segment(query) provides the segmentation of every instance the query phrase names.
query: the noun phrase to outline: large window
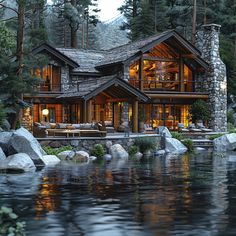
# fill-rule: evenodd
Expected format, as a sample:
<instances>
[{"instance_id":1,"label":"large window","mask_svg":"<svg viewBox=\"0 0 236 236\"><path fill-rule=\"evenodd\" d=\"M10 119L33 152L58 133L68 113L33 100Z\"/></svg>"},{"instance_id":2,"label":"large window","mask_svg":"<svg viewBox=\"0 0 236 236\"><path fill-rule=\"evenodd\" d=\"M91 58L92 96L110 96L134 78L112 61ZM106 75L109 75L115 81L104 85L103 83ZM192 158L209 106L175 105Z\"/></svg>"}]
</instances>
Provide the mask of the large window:
<instances>
[{"instance_id":1,"label":"large window","mask_svg":"<svg viewBox=\"0 0 236 236\"><path fill-rule=\"evenodd\" d=\"M51 65L47 65L49 66L46 66L42 69L37 69L35 70L35 74L37 77L42 79L42 82L39 89L42 92L56 91L60 91L61 89L61 84L60 67L55 66Z\"/></svg>"},{"instance_id":2,"label":"large window","mask_svg":"<svg viewBox=\"0 0 236 236\"><path fill-rule=\"evenodd\" d=\"M178 123L182 123L186 126L188 125L189 115L189 105L166 104L165 104L154 104L150 105L144 105L144 110L146 115L146 119L145 123L150 125L154 128L156 128L160 126L165 126L169 128L171 130L177 130L178 128Z\"/></svg>"},{"instance_id":3,"label":"large window","mask_svg":"<svg viewBox=\"0 0 236 236\"><path fill-rule=\"evenodd\" d=\"M193 78L191 69L185 64L184 65L184 60L179 54L175 53L174 49L167 45L163 43L153 48L149 53L144 54L142 59L136 61L130 66L129 71L130 82L134 87L139 88L144 90L171 91L192 92L194 87L193 82ZM142 68L142 71L139 70Z\"/></svg>"}]
</instances>

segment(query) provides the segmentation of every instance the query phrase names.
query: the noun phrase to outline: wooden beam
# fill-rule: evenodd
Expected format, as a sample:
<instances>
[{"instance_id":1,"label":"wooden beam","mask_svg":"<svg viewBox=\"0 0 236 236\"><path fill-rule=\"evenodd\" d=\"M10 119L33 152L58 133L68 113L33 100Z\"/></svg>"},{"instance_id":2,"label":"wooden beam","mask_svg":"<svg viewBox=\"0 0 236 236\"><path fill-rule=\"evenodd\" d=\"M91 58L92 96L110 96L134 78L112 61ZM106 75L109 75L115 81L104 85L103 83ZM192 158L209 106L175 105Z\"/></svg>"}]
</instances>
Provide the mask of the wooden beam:
<instances>
[{"instance_id":1,"label":"wooden beam","mask_svg":"<svg viewBox=\"0 0 236 236\"><path fill-rule=\"evenodd\" d=\"M86 101L87 100L83 101L83 123L86 123L87 121L87 102Z\"/></svg>"},{"instance_id":2,"label":"wooden beam","mask_svg":"<svg viewBox=\"0 0 236 236\"><path fill-rule=\"evenodd\" d=\"M196 98L203 99L208 99L209 97L209 95L207 94L187 94L183 93L179 94L174 94L168 93L162 94L158 93L160 94L154 93L156 94L149 94L148 92L148 96L152 98L152 99L159 98L173 98L177 99L179 98L194 99L198 99Z\"/></svg>"},{"instance_id":3,"label":"wooden beam","mask_svg":"<svg viewBox=\"0 0 236 236\"><path fill-rule=\"evenodd\" d=\"M168 62L168 61L172 62L176 62L179 60L177 59L165 58L155 57L147 56L143 56L143 60L156 61L161 61Z\"/></svg>"},{"instance_id":4,"label":"wooden beam","mask_svg":"<svg viewBox=\"0 0 236 236\"><path fill-rule=\"evenodd\" d=\"M180 79L179 77L180 81L180 91L183 92L185 91L184 78L184 64L183 59L180 55L180 62L179 73Z\"/></svg>"},{"instance_id":5,"label":"wooden beam","mask_svg":"<svg viewBox=\"0 0 236 236\"><path fill-rule=\"evenodd\" d=\"M92 122L92 99L88 100L90 101L87 101L87 122L90 123Z\"/></svg>"},{"instance_id":6,"label":"wooden beam","mask_svg":"<svg viewBox=\"0 0 236 236\"><path fill-rule=\"evenodd\" d=\"M137 133L138 131L138 101L134 101L133 104L133 122L132 120L133 125L132 130L133 128L133 132Z\"/></svg>"},{"instance_id":7,"label":"wooden beam","mask_svg":"<svg viewBox=\"0 0 236 236\"><path fill-rule=\"evenodd\" d=\"M139 61L139 76L140 86L140 90L143 91L143 86L144 72L144 64L143 57L141 57Z\"/></svg>"}]
</instances>

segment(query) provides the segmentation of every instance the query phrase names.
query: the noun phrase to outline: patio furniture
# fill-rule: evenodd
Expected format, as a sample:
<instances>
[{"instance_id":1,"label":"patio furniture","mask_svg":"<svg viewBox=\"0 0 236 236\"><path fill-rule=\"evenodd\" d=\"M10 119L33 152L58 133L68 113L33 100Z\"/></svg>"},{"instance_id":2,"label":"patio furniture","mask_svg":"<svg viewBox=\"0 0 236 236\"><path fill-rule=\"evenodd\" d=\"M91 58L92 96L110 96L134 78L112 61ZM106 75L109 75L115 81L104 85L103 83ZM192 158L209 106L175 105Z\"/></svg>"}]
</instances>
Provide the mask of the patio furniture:
<instances>
[{"instance_id":1,"label":"patio furniture","mask_svg":"<svg viewBox=\"0 0 236 236\"><path fill-rule=\"evenodd\" d=\"M201 132L202 130L196 127L195 124L189 124L188 128L190 132Z\"/></svg>"},{"instance_id":2,"label":"patio furniture","mask_svg":"<svg viewBox=\"0 0 236 236\"><path fill-rule=\"evenodd\" d=\"M189 132L189 129L185 128L184 125L185 124L179 123L178 124L178 131L181 132Z\"/></svg>"},{"instance_id":3,"label":"patio furniture","mask_svg":"<svg viewBox=\"0 0 236 236\"><path fill-rule=\"evenodd\" d=\"M196 123L196 127L200 129L202 130L200 131L207 132L212 132L213 130L205 127L201 121L200 123Z\"/></svg>"}]
</instances>

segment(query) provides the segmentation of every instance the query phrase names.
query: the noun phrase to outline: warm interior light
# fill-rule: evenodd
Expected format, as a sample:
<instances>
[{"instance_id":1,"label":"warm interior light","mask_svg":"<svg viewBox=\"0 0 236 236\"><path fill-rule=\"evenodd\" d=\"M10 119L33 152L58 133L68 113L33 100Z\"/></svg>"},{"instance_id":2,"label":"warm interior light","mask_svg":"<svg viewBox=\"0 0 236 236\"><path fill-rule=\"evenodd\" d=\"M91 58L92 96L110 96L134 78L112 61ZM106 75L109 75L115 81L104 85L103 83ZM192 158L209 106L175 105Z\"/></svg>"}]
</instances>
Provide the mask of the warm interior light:
<instances>
[{"instance_id":1,"label":"warm interior light","mask_svg":"<svg viewBox=\"0 0 236 236\"><path fill-rule=\"evenodd\" d=\"M43 115L46 116L49 114L49 110L47 109L43 109L42 112Z\"/></svg>"}]
</instances>

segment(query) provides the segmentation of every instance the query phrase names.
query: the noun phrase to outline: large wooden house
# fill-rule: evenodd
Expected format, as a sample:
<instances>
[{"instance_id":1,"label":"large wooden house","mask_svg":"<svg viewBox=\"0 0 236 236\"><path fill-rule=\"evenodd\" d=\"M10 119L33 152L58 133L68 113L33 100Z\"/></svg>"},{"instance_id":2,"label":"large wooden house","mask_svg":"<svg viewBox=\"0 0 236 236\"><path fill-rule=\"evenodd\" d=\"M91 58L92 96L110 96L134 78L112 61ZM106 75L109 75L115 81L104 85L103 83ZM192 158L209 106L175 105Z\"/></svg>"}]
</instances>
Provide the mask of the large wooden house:
<instances>
[{"instance_id":1,"label":"large wooden house","mask_svg":"<svg viewBox=\"0 0 236 236\"><path fill-rule=\"evenodd\" d=\"M186 125L190 122L189 117L189 106L197 99L208 100L212 108L212 118L209 125L216 130L225 130L226 122L226 89L221 88L224 82L226 86L226 79L224 74L216 77L214 73L218 68L222 72L224 66L219 57L217 41L220 27L216 25L209 25L204 27L199 46L202 52L174 30L167 31L154 36L105 51L98 51L64 48L54 48L46 43L34 49L33 53L42 53L48 55L50 61L48 65L35 71L36 75L40 77L43 81L36 95L25 95L25 99L32 103L31 111L27 113L29 122L29 113L33 122L45 121L59 123L89 123L93 121L104 121L117 129L123 121L128 121L133 132L138 132L140 120L155 128L163 125L175 131L179 122ZM212 62L208 52L218 58ZM218 62L218 66L213 65Z\"/></svg>"}]
</instances>

